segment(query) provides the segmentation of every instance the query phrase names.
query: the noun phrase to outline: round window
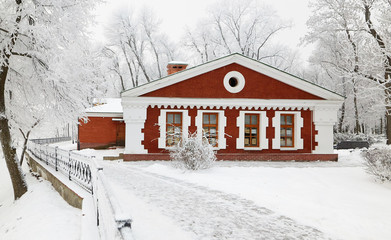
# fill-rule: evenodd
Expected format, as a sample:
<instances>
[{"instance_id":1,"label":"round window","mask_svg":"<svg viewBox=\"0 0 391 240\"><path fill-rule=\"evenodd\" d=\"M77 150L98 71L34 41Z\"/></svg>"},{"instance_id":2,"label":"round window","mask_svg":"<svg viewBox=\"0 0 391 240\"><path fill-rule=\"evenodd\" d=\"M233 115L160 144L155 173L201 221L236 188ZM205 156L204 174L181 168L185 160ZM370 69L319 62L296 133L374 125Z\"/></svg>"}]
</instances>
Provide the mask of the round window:
<instances>
[{"instance_id":1,"label":"round window","mask_svg":"<svg viewBox=\"0 0 391 240\"><path fill-rule=\"evenodd\" d=\"M237 93L241 91L244 88L245 84L245 79L243 75L239 72L235 71L231 71L226 74L223 81L226 90L232 93Z\"/></svg>"},{"instance_id":2,"label":"round window","mask_svg":"<svg viewBox=\"0 0 391 240\"><path fill-rule=\"evenodd\" d=\"M229 80L229 85L232 87L236 87L238 85L238 81L235 77L231 77Z\"/></svg>"}]
</instances>

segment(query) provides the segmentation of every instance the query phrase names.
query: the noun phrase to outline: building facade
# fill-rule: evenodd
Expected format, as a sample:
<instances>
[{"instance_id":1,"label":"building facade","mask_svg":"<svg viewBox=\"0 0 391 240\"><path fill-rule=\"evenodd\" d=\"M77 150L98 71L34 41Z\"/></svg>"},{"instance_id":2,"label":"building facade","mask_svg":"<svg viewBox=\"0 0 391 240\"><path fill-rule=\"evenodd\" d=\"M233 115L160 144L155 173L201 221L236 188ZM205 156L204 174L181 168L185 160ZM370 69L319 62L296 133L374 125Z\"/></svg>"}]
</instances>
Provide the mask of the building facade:
<instances>
[{"instance_id":1,"label":"building facade","mask_svg":"<svg viewBox=\"0 0 391 240\"><path fill-rule=\"evenodd\" d=\"M337 120L337 112L344 99L340 95L272 67L238 54L234 54L188 69L184 63L172 63L167 67L171 72L168 76L155 81L129 90L122 93L121 100L123 111L123 120L126 126L124 160L169 160L168 152L180 139L188 137L189 133L202 133L215 148L219 160L291 160L302 161L325 160L337 160L337 155L333 153L333 127Z\"/></svg>"}]
</instances>

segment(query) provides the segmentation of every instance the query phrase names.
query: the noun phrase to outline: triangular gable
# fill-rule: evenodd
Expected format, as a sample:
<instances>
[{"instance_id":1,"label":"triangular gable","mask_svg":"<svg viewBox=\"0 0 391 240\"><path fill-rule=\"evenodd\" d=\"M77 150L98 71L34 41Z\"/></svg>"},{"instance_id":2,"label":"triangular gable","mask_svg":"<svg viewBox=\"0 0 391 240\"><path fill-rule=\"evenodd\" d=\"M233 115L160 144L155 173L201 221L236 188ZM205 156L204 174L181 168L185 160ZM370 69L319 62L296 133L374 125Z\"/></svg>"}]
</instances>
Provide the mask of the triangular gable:
<instances>
[{"instance_id":1,"label":"triangular gable","mask_svg":"<svg viewBox=\"0 0 391 240\"><path fill-rule=\"evenodd\" d=\"M343 100L343 97L326 89L284 72L272 67L239 54L233 54L174 74L173 74L156 81L128 90L122 93L123 97L132 97L143 96L147 97L212 98L247 98L270 99L306 99ZM226 90L222 83L224 76L231 71L237 71L242 73L245 78L245 86L242 91L235 93L231 93Z\"/></svg>"}]
</instances>

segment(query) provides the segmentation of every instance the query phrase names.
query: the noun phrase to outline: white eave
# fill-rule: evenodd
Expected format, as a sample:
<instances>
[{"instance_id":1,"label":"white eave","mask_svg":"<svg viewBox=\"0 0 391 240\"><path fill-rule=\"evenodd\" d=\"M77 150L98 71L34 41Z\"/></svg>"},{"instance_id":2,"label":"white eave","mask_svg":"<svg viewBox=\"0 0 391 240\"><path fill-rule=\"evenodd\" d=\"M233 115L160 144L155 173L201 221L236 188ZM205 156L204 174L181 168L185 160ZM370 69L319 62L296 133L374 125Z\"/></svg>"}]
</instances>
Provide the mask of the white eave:
<instances>
[{"instance_id":1,"label":"white eave","mask_svg":"<svg viewBox=\"0 0 391 240\"><path fill-rule=\"evenodd\" d=\"M238 64L265 75L282 82L286 84L327 100L339 101L343 101L344 99L341 95L294 76L262 63L239 54L235 53L209 62L195 67L184 70L157 80L126 91L121 94L122 97L137 97L145 94L180 82L205 73L228 65L234 63Z\"/></svg>"}]
</instances>

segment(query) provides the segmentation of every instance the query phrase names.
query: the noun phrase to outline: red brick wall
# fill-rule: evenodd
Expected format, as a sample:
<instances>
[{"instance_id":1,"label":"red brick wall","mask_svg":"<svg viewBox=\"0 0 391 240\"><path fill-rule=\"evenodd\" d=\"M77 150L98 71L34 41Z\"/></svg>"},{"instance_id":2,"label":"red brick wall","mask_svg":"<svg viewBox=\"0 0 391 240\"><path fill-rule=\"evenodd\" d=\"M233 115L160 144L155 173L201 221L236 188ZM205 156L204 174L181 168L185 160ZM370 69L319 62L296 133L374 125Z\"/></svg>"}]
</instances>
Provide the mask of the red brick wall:
<instances>
[{"instance_id":1,"label":"red brick wall","mask_svg":"<svg viewBox=\"0 0 391 240\"><path fill-rule=\"evenodd\" d=\"M197 76L170 86L148 93L142 96L151 97L174 97L197 98L247 98L270 99L321 99L321 98L291 86L269 77L237 64L231 64ZM223 81L225 75L231 71L238 71L245 77L245 85L243 90L238 93L230 93L224 88Z\"/></svg>"},{"instance_id":2,"label":"red brick wall","mask_svg":"<svg viewBox=\"0 0 391 240\"><path fill-rule=\"evenodd\" d=\"M117 128L119 124L124 125L126 123L116 121L112 121L112 117L88 117L89 121L85 124L81 119L79 122L79 134L78 132L79 139L80 149L87 148L98 148L107 147L112 145L116 145L117 139Z\"/></svg>"},{"instance_id":3,"label":"red brick wall","mask_svg":"<svg viewBox=\"0 0 391 240\"><path fill-rule=\"evenodd\" d=\"M224 132L231 137L226 136L226 149L222 149L218 151L219 154L234 153L277 153L310 153L315 146L315 132L312 120L312 112L309 110L301 110L301 116L304 120L301 135L304 141L303 149L294 151L281 151L277 149L272 149L272 140L274 137L274 129L272 126L272 119L275 114L275 110L267 110L267 115L269 122L269 126L266 131L266 136L269 142L269 149L265 149L260 151L248 151L240 149L236 149L236 140L239 136L239 129L236 124L236 120L241 110L235 109L224 109L227 120L227 124ZM148 107L147 112L147 120L145 123L143 131L144 133L144 139L143 144L148 153L164 153L166 150L158 148L158 139L160 135L159 131L158 120L160 109L156 107L154 108ZM197 109L193 109L187 108L189 116L191 117L191 124L189 128L190 132L196 132L195 119L197 113Z\"/></svg>"}]
</instances>

